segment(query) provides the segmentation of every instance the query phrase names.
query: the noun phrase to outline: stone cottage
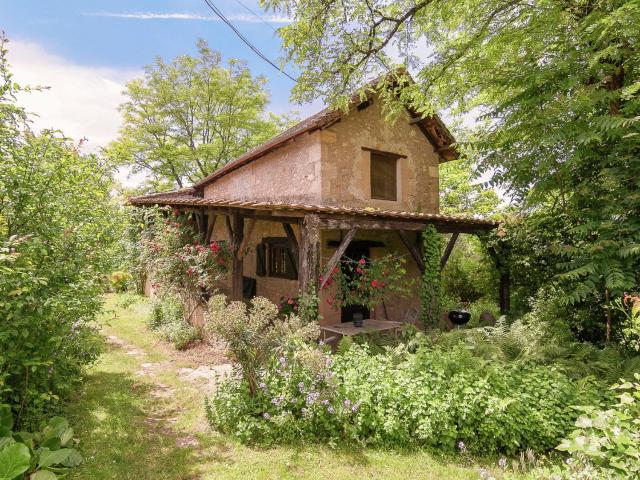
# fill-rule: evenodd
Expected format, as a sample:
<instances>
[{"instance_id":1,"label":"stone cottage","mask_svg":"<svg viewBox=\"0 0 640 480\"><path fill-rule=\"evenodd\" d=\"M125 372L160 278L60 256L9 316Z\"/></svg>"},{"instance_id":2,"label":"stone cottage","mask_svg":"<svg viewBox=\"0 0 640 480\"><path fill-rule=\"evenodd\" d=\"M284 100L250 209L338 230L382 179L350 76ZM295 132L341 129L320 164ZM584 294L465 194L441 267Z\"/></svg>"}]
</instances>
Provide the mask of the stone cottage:
<instances>
[{"instance_id":1,"label":"stone cottage","mask_svg":"<svg viewBox=\"0 0 640 480\"><path fill-rule=\"evenodd\" d=\"M439 232L453 234L445 252L444 263L459 233L477 233L495 228L496 224L487 220L439 215L439 164L457 158L453 137L437 116L422 118L408 108L394 123L385 120L380 101L374 96L365 102L354 101L348 111L327 109L308 118L214 172L188 189L167 193L152 194L129 199L133 205L162 205L192 212L206 241L229 240L233 253L232 273L223 288L233 300L262 295L277 303L283 295L293 297L322 281L342 258L375 258L392 251L407 256L407 277L417 278L423 268L419 232L432 223ZM403 321L420 308L417 293L407 298L385 298L384 305L364 314L376 318ZM351 320L354 307L338 309L328 304L335 285L319 289L321 325L325 326Z\"/></svg>"}]
</instances>

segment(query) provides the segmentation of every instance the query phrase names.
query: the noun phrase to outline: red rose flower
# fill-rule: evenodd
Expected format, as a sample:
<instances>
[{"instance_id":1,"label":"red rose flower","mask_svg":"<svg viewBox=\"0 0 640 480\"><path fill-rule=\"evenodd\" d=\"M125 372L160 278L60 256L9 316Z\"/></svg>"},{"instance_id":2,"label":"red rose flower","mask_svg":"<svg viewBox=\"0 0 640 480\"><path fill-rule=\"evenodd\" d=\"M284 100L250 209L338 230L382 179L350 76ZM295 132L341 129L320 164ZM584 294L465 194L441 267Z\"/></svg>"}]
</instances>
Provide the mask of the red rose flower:
<instances>
[{"instance_id":1,"label":"red rose flower","mask_svg":"<svg viewBox=\"0 0 640 480\"><path fill-rule=\"evenodd\" d=\"M362 258L359 260L359 264L363 266L366 264L366 260L363 258Z\"/></svg>"},{"instance_id":2,"label":"red rose flower","mask_svg":"<svg viewBox=\"0 0 640 480\"><path fill-rule=\"evenodd\" d=\"M291 305L294 303L293 299L289 298L287 301L288 304Z\"/></svg>"},{"instance_id":3,"label":"red rose flower","mask_svg":"<svg viewBox=\"0 0 640 480\"><path fill-rule=\"evenodd\" d=\"M356 271L358 274L362 274L363 272L363 271L359 266L358 268L357 266Z\"/></svg>"},{"instance_id":4,"label":"red rose flower","mask_svg":"<svg viewBox=\"0 0 640 480\"><path fill-rule=\"evenodd\" d=\"M372 280L371 284L374 288L378 286L378 284L377 280Z\"/></svg>"}]
</instances>

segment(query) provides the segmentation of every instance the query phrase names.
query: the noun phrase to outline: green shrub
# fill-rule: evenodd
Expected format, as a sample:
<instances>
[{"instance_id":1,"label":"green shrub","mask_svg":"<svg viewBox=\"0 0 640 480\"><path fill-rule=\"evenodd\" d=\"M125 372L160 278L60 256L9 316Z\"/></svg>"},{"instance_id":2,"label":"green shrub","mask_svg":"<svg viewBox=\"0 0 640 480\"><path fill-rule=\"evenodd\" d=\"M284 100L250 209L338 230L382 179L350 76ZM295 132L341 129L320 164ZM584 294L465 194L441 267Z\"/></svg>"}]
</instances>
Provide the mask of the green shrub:
<instances>
[{"instance_id":1,"label":"green shrub","mask_svg":"<svg viewBox=\"0 0 640 480\"><path fill-rule=\"evenodd\" d=\"M133 277L130 273L121 271L113 271L108 277L109 282L113 290L117 293L121 293L126 292L131 285L133 281Z\"/></svg>"},{"instance_id":2,"label":"green shrub","mask_svg":"<svg viewBox=\"0 0 640 480\"><path fill-rule=\"evenodd\" d=\"M174 321L163 325L158 331L158 332L163 339L170 342L179 350L185 350L202 339L201 334L197 329L182 319L178 319Z\"/></svg>"},{"instance_id":3,"label":"green shrub","mask_svg":"<svg viewBox=\"0 0 640 480\"><path fill-rule=\"evenodd\" d=\"M148 319L148 325L150 329L158 332L161 338L172 343L179 350L183 350L202 339L202 332L194 327L186 321L184 317L185 313L183 305L179 297L165 292L163 295L155 297L152 302L151 314Z\"/></svg>"},{"instance_id":4,"label":"green shrub","mask_svg":"<svg viewBox=\"0 0 640 480\"><path fill-rule=\"evenodd\" d=\"M357 441L387 447L429 447L453 452L461 442L468 451L486 453L497 452L512 453L529 448L540 452L553 448L568 431L578 414L571 406L586 400L595 403L600 398L594 381L574 382L555 366L482 361L461 343L453 348L419 347L414 354L401 345L382 354L372 355L367 346L353 343L343 354L325 357L325 370L314 370L294 356L283 356L278 360L273 359L260 374L256 395L250 398L245 380L240 377L229 378L207 403L208 418L214 428L238 436L241 440L257 442L290 441L308 438L333 441Z\"/></svg>"},{"instance_id":5,"label":"green shrub","mask_svg":"<svg viewBox=\"0 0 640 480\"><path fill-rule=\"evenodd\" d=\"M82 462L82 458L74 446L73 432L66 419L59 417L53 417L41 431L35 433L23 432L12 432L13 420L10 405L0 405L0 480L15 480L28 478L35 480L48 480L65 477L65 473Z\"/></svg>"},{"instance_id":6,"label":"green shrub","mask_svg":"<svg viewBox=\"0 0 640 480\"><path fill-rule=\"evenodd\" d=\"M319 331L316 323L307 323L294 314L280 319L278 307L263 296L252 299L249 309L245 303L237 301L228 303L224 295L215 295L209 300L205 330L218 336L226 342L232 359L239 364L244 379L251 395L257 392L258 372L275 353L283 353L289 348L302 346L305 342L317 339Z\"/></svg>"}]
</instances>

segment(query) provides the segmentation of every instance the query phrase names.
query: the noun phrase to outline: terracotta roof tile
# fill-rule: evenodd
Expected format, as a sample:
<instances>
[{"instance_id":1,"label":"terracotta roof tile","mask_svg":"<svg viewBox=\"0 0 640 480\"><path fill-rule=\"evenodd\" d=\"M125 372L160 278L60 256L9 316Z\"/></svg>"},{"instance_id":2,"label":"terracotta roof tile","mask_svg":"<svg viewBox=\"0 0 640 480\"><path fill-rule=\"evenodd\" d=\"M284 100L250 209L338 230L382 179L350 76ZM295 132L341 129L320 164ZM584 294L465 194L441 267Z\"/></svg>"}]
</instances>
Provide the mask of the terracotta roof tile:
<instances>
[{"instance_id":1,"label":"terracotta roof tile","mask_svg":"<svg viewBox=\"0 0 640 480\"><path fill-rule=\"evenodd\" d=\"M227 207L244 208L254 210L273 210L293 212L343 215L351 215L389 219L423 221L427 223L434 222L455 225L463 225L480 229L491 229L497 227L498 223L494 221L476 217L464 216L456 216L427 213L413 212L333 205L324 205L292 202L288 203L204 198L194 195L194 191L189 189L129 198L129 202L133 205L141 206L148 205L158 205L180 207L201 207L222 208Z\"/></svg>"}]
</instances>

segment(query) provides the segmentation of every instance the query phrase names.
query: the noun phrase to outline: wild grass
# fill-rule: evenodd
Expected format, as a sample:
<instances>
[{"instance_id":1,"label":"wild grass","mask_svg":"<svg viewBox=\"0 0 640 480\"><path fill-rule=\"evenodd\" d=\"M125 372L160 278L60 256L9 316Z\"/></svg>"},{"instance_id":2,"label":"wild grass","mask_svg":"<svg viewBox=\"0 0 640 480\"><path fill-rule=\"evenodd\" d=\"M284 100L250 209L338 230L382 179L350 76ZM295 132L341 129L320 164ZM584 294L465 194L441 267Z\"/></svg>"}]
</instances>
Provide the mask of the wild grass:
<instances>
[{"instance_id":1,"label":"wild grass","mask_svg":"<svg viewBox=\"0 0 640 480\"><path fill-rule=\"evenodd\" d=\"M71 479L101 480L106 479L314 479L352 479L356 478L399 479L427 478L437 480L478 479L480 465L465 457L447 457L427 452L410 453L359 448L333 448L323 445L303 445L296 447L254 448L243 446L229 438L211 431L205 420L203 401L205 392L181 378L179 368L187 366L197 366L173 354L169 346L159 341L146 327L146 318L149 313L149 304L141 299L131 304L114 295L109 296L101 319L105 335L117 337L123 344L110 343L99 361L88 373L81 392L69 407L67 414L75 429L86 462L72 473ZM150 363L162 366L154 370L154 376L138 374Z\"/></svg>"}]
</instances>

